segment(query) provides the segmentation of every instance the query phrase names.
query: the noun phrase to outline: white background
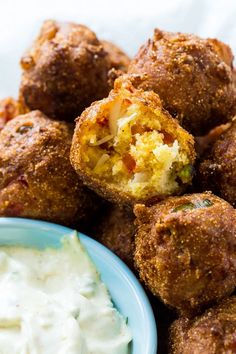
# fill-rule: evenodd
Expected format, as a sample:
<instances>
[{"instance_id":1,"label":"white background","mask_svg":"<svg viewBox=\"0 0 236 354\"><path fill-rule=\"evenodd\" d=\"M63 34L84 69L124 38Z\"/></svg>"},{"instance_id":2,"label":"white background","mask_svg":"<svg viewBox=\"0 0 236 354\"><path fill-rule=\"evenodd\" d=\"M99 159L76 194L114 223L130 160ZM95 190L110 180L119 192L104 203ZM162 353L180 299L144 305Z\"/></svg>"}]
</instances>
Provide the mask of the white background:
<instances>
[{"instance_id":1,"label":"white background","mask_svg":"<svg viewBox=\"0 0 236 354\"><path fill-rule=\"evenodd\" d=\"M0 0L0 98L10 94L16 96L20 77L19 60L23 51L28 47L31 41L37 34L43 20L50 18L66 21L70 20L85 24L95 31L100 38L109 39L117 43L131 55L135 54L138 48L146 39L152 35L153 28L157 27L172 31L178 31L195 33L203 37L216 37L230 44L236 54L236 0L127 0L63 0L30 0Z\"/></svg>"}]
</instances>

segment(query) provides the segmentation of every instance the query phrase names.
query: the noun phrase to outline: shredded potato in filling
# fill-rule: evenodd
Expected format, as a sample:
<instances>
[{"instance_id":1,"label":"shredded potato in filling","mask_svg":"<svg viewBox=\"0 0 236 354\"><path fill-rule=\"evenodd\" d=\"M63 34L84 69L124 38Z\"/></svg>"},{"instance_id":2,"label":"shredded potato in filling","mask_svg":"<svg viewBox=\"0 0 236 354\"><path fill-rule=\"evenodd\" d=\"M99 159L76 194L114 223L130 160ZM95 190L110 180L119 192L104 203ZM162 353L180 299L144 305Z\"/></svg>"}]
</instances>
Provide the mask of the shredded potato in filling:
<instances>
[{"instance_id":1,"label":"shredded potato in filling","mask_svg":"<svg viewBox=\"0 0 236 354\"><path fill-rule=\"evenodd\" d=\"M183 170L189 163L188 154L181 150L180 144L173 135L166 131L164 126L162 126L156 114L136 104L124 104L124 101L117 100L111 109L109 117L106 117L106 124L99 124L96 120L84 139L87 139L86 150L86 160L89 167L95 175L112 184L121 186L123 190L141 198L149 197L158 194L170 194L178 189L178 181L185 183L191 179L190 175L184 178L181 174Z\"/></svg>"}]
</instances>

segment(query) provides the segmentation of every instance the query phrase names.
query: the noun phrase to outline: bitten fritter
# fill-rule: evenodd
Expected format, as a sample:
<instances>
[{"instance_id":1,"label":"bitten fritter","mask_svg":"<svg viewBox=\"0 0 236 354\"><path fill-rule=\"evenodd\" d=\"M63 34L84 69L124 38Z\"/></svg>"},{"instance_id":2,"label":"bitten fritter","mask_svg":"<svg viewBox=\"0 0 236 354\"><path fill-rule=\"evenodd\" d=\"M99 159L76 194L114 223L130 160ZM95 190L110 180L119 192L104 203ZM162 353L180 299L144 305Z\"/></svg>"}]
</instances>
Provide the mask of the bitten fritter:
<instances>
[{"instance_id":1,"label":"bitten fritter","mask_svg":"<svg viewBox=\"0 0 236 354\"><path fill-rule=\"evenodd\" d=\"M209 193L202 193L169 198L164 201L149 208L142 205L137 205L134 210L137 220L138 229L135 239L135 262L141 278L155 296L159 296L164 303L176 309L182 314L191 315L201 310L224 297L232 293L236 285L236 210L225 201Z\"/></svg>"},{"instance_id":2,"label":"bitten fritter","mask_svg":"<svg viewBox=\"0 0 236 354\"><path fill-rule=\"evenodd\" d=\"M0 130L2 129L7 122L15 117L19 114L19 106L17 101L11 97L10 97L0 100Z\"/></svg>"},{"instance_id":3,"label":"bitten fritter","mask_svg":"<svg viewBox=\"0 0 236 354\"><path fill-rule=\"evenodd\" d=\"M20 90L20 99L21 103L32 110L39 109L51 118L72 121L82 112L84 108L90 105L93 101L106 97L110 89L108 81L108 73L110 66L108 55L94 33L91 30L84 26L72 23L61 23L54 21L45 21L38 37L31 47L21 60L21 66L23 71Z\"/></svg>"},{"instance_id":4,"label":"bitten fritter","mask_svg":"<svg viewBox=\"0 0 236 354\"><path fill-rule=\"evenodd\" d=\"M79 221L83 220L95 206L95 201L92 194L82 184L70 163L69 156L73 131L68 123L62 122L58 122L51 120L38 111L33 111L28 114L16 117L7 123L0 133L0 216L15 216L46 220L69 225L74 225Z\"/></svg>"},{"instance_id":5,"label":"bitten fritter","mask_svg":"<svg viewBox=\"0 0 236 354\"><path fill-rule=\"evenodd\" d=\"M110 67L111 69L113 68L117 70L120 70L124 72L127 72L130 61L130 58L117 46L113 43L105 40L102 40L101 42L105 51L108 53L108 59L110 63Z\"/></svg>"},{"instance_id":6,"label":"bitten fritter","mask_svg":"<svg viewBox=\"0 0 236 354\"><path fill-rule=\"evenodd\" d=\"M170 352L173 354L236 354L236 296L231 297L226 299L218 305L208 310L202 315L192 319L182 318L174 322L171 328L171 348Z\"/></svg>"},{"instance_id":7,"label":"bitten fritter","mask_svg":"<svg viewBox=\"0 0 236 354\"><path fill-rule=\"evenodd\" d=\"M133 257L134 251L134 241L135 229L134 220L135 218L133 213L125 208L122 208L116 205L111 205L103 216L102 220L97 227L95 231L95 238L120 257L130 268L134 267Z\"/></svg>"},{"instance_id":8,"label":"bitten fritter","mask_svg":"<svg viewBox=\"0 0 236 354\"><path fill-rule=\"evenodd\" d=\"M236 118L228 129L222 133L213 145L204 160L200 165L198 178L201 182L202 188L210 190L219 195L230 203L236 208Z\"/></svg>"},{"instance_id":9,"label":"bitten fritter","mask_svg":"<svg viewBox=\"0 0 236 354\"><path fill-rule=\"evenodd\" d=\"M120 78L115 81L115 87L107 98L93 104L83 112L77 121L72 144L71 155L72 165L87 185L110 201L131 205L139 201L145 202L155 199L160 199L167 195L178 194L192 181L192 168L195 158L194 141L192 136L179 126L178 122L171 117L168 112L163 109L159 97L153 92L145 92L141 90L136 90L127 79Z\"/></svg>"},{"instance_id":10,"label":"bitten fritter","mask_svg":"<svg viewBox=\"0 0 236 354\"><path fill-rule=\"evenodd\" d=\"M211 39L202 39L194 35L188 34L166 32L156 29L154 33L154 37L141 47L137 55L131 62L128 72L132 74L144 75L138 84L138 87L147 90L153 90L159 95L162 101L164 108L169 111L172 116L176 117L184 128L194 135L198 136L206 134L209 130L232 119L236 112L236 89L233 80L232 64L233 56L230 48L225 44L217 40Z\"/></svg>"}]
</instances>

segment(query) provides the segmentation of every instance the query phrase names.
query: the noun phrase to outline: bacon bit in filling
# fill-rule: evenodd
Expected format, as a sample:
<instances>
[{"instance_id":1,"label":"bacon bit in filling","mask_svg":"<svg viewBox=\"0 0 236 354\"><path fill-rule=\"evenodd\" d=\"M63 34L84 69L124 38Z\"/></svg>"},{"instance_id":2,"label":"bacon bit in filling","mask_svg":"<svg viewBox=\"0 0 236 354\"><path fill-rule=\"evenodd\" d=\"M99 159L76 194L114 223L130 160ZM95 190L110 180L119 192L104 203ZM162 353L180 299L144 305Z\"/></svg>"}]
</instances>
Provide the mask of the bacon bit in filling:
<instances>
[{"instance_id":1,"label":"bacon bit in filling","mask_svg":"<svg viewBox=\"0 0 236 354\"><path fill-rule=\"evenodd\" d=\"M169 146L173 145L173 144L175 140L175 139L172 135L165 131L163 131L159 132L163 135L163 143Z\"/></svg>"},{"instance_id":2,"label":"bacon bit in filling","mask_svg":"<svg viewBox=\"0 0 236 354\"><path fill-rule=\"evenodd\" d=\"M131 129L131 133L134 135L137 134L141 134L145 132L145 129L141 124L137 123L133 125L132 125Z\"/></svg>"},{"instance_id":3,"label":"bacon bit in filling","mask_svg":"<svg viewBox=\"0 0 236 354\"><path fill-rule=\"evenodd\" d=\"M101 117L98 121L98 124L103 127L108 125L108 118L105 116Z\"/></svg>"},{"instance_id":4,"label":"bacon bit in filling","mask_svg":"<svg viewBox=\"0 0 236 354\"><path fill-rule=\"evenodd\" d=\"M125 153L122 158L122 161L125 166L127 169L129 173L131 173L135 170L136 164L135 160L129 153Z\"/></svg>"},{"instance_id":5,"label":"bacon bit in filling","mask_svg":"<svg viewBox=\"0 0 236 354\"><path fill-rule=\"evenodd\" d=\"M132 104L132 102L128 99L123 99L123 102L122 103L126 106L128 106Z\"/></svg>"},{"instance_id":6,"label":"bacon bit in filling","mask_svg":"<svg viewBox=\"0 0 236 354\"><path fill-rule=\"evenodd\" d=\"M145 127L138 123L137 123L133 125L132 124L131 131L131 132L133 135L138 134L143 134L143 133L152 131L152 129L147 127Z\"/></svg>"}]
</instances>

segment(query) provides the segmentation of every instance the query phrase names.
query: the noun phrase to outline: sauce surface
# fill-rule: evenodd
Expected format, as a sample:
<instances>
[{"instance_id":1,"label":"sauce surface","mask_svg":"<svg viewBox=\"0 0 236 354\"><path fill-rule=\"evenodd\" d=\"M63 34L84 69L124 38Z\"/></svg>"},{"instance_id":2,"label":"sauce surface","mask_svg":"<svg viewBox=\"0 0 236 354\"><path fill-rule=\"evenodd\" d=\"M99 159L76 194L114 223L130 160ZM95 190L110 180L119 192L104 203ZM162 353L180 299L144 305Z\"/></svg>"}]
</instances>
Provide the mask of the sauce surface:
<instances>
[{"instance_id":1,"label":"sauce surface","mask_svg":"<svg viewBox=\"0 0 236 354\"><path fill-rule=\"evenodd\" d=\"M75 234L65 237L62 248L56 249L39 250L21 247L0 247L0 354L128 354L131 335L125 320L113 306L108 292L91 260Z\"/></svg>"}]
</instances>

